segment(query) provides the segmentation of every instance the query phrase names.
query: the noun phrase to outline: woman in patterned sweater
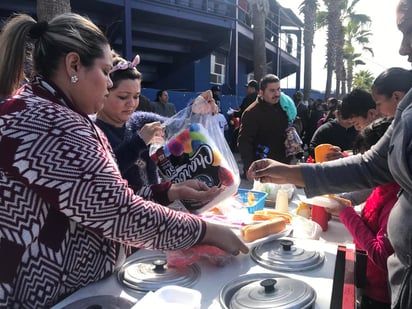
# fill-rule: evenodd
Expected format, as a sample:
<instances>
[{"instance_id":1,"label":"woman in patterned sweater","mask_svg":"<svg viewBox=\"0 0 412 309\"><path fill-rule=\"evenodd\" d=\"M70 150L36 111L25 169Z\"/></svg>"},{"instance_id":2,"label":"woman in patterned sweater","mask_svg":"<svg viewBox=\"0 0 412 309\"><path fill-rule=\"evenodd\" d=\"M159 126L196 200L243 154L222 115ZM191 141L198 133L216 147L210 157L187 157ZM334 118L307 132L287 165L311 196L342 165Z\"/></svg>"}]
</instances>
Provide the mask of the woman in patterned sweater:
<instances>
[{"instance_id":1,"label":"woman in patterned sweater","mask_svg":"<svg viewBox=\"0 0 412 309\"><path fill-rule=\"evenodd\" d=\"M143 248L167 250L184 249L201 243L214 245L232 254L247 253L248 249L230 229L205 222L194 216L166 208L135 195L121 176L107 139L87 116L100 110L112 82L108 74L112 68L112 58L109 44L102 32L91 21L76 14L68 13L56 17L49 22L37 22L28 15L17 15L5 24L0 40L0 93L15 95L0 103L0 232L0 308L38 308L49 307L77 289L110 275L124 260L124 244ZM34 76L28 84L14 92L22 77L24 53L24 44L27 39L34 40L33 63ZM169 183L152 188L150 196L159 201L175 200L179 193ZM219 193L216 188L198 193L211 196Z\"/></svg>"}]
</instances>

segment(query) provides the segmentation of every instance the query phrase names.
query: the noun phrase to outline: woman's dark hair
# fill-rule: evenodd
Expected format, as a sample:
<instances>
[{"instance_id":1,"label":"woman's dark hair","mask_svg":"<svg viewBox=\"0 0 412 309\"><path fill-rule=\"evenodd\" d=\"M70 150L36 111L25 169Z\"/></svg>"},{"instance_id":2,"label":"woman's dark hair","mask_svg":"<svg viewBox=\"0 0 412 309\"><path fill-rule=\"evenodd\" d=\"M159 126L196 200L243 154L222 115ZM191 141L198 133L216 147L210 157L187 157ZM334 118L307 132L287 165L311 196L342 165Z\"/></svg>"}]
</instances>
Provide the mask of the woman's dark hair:
<instances>
[{"instance_id":1,"label":"woman's dark hair","mask_svg":"<svg viewBox=\"0 0 412 309\"><path fill-rule=\"evenodd\" d=\"M107 39L103 33L93 22L86 18L74 13L66 13L57 16L49 22L44 21L36 22L33 18L26 14L19 14L11 16L5 25L0 36L0 97L6 97L11 95L18 87L24 77L24 63L27 43L33 43L33 47L32 56L34 73L42 76L47 79L50 79L56 71L60 61L68 52L75 52L79 54L81 63L86 67L91 67L96 59L104 56L103 47L109 44Z\"/></svg>"},{"instance_id":2,"label":"woman's dark hair","mask_svg":"<svg viewBox=\"0 0 412 309\"><path fill-rule=\"evenodd\" d=\"M365 152L373 146L382 137L393 120L393 117L383 117L375 120L358 133L358 134L354 141L352 149L354 154L361 153Z\"/></svg>"},{"instance_id":3,"label":"woman's dark hair","mask_svg":"<svg viewBox=\"0 0 412 309\"><path fill-rule=\"evenodd\" d=\"M166 89L162 89L158 91L157 90L156 97L155 101L160 102L160 97L162 96L163 92L167 91Z\"/></svg>"},{"instance_id":4,"label":"woman's dark hair","mask_svg":"<svg viewBox=\"0 0 412 309\"><path fill-rule=\"evenodd\" d=\"M402 68L398 67L394 67L386 70L379 75L374 81L372 86L372 90L376 91L379 95L384 95L389 99L395 91L401 91L405 93L409 91L412 86L412 71Z\"/></svg>"}]
</instances>

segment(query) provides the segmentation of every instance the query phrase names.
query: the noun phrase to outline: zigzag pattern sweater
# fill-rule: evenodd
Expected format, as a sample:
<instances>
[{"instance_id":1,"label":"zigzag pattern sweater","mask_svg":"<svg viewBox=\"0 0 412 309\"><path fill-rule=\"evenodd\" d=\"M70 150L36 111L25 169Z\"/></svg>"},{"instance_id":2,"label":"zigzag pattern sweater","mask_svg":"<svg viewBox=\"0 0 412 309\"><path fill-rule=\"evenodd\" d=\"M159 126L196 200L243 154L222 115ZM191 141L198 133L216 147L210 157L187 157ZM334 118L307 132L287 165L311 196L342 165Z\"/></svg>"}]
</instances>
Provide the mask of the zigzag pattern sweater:
<instances>
[{"instance_id":1,"label":"zigzag pattern sweater","mask_svg":"<svg viewBox=\"0 0 412 309\"><path fill-rule=\"evenodd\" d=\"M106 138L87 116L76 112L70 102L56 87L38 78L22 88L19 94L0 104L0 308L39 308L50 307L64 297L82 287L111 274L115 269L119 256L123 251L123 244L147 248L155 248L167 250L188 248L196 244L204 237L205 224L194 216L174 211L143 199L133 193L121 176ZM163 187L152 190L152 197L165 195Z\"/></svg>"}]
</instances>

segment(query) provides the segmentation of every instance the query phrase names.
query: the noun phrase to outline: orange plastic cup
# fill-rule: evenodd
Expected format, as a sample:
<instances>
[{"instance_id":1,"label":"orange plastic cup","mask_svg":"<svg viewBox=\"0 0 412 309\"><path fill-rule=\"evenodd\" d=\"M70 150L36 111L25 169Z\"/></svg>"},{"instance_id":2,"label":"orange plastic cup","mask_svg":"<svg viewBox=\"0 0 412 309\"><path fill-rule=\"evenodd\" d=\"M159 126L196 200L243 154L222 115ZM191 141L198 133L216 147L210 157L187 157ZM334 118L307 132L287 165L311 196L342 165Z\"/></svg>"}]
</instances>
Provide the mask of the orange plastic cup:
<instances>
[{"instance_id":1,"label":"orange plastic cup","mask_svg":"<svg viewBox=\"0 0 412 309\"><path fill-rule=\"evenodd\" d=\"M326 156L327 154L331 152L329 148L333 146L332 144L321 144L317 146L314 148L315 160L318 164L319 163L327 161Z\"/></svg>"}]
</instances>

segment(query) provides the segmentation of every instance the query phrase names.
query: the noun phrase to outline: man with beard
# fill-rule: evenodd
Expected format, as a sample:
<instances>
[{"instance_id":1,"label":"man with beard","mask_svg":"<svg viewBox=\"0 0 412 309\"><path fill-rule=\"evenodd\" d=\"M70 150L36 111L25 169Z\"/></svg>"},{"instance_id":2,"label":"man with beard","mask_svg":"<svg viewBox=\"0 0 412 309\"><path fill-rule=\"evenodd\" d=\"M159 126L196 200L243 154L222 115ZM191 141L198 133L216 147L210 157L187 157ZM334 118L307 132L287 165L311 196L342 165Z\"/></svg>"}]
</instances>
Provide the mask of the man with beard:
<instances>
[{"instance_id":1,"label":"man with beard","mask_svg":"<svg viewBox=\"0 0 412 309\"><path fill-rule=\"evenodd\" d=\"M247 171L251 163L255 160L261 158L270 158L281 162L288 163L289 161L285 153L285 130L287 129L290 118L286 108L280 104L281 95L280 80L275 74L267 74L261 79L259 93L256 101L249 106L244 112L242 116L238 139L238 147L244 167L244 171ZM295 115L292 120L296 117L296 109L292 100L290 100L295 111Z\"/></svg>"}]
</instances>

